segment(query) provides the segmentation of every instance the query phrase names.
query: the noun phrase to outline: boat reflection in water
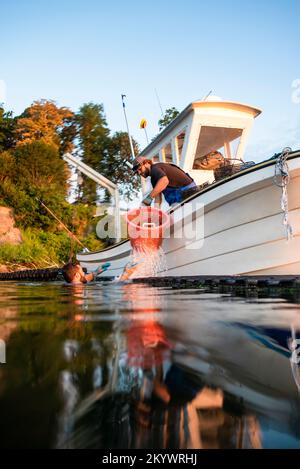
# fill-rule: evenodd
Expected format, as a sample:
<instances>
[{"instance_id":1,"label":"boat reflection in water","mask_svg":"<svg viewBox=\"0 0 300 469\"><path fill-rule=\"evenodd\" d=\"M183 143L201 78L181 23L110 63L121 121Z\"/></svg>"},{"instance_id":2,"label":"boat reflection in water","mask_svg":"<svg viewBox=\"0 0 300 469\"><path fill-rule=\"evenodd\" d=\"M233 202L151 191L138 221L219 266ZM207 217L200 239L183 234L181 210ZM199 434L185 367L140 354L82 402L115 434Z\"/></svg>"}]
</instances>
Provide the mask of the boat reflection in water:
<instances>
[{"instance_id":1,"label":"boat reflection in water","mask_svg":"<svg viewBox=\"0 0 300 469\"><path fill-rule=\"evenodd\" d=\"M298 363L291 359L300 325L298 300L278 298L242 298L199 290L171 290L132 284L102 284L73 287L60 284L11 284L8 296L0 296L0 317L5 319L0 322L0 337L5 334L7 345L7 365L1 366L0 399L0 446L5 447L107 448L260 448L300 447ZM10 334L7 333L8 320L11 325Z\"/></svg>"},{"instance_id":2,"label":"boat reflection in water","mask_svg":"<svg viewBox=\"0 0 300 469\"><path fill-rule=\"evenodd\" d=\"M184 315L176 319L178 330L174 327L174 322L170 328L163 312L166 306L166 300L163 295L148 294L145 308L145 288L135 285L122 285L122 294L130 313L119 317L110 340L117 345L110 369L110 381L100 392L94 392L81 403L75 413L78 417L74 436L65 443L75 448L79 445L83 447L91 446L115 448L218 448L226 447L239 448L262 448L262 442L259 420L255 413L245 407L240 395L224 392L224 387L210 382L204 370L197 373L196 367L192 360L201 361L195 352L195 345L190 342L191 354L182 344L182 335L184 331ZM217 369L217 363L209 361L208 366L212 369ZM90 419L95 419L95 431L91 430ZM89 414L89 425L81 424ZM90 319L83 315L79 319L83 321ZM181 341L175 340L178 332L181 336ZM199 333L199 327L195 327L195 333ZM201 343L201 335L196 341ZM189 325L193 329L193 321ZM209 357L207 349L205 355Z\"/></svg>"}]
</instances>

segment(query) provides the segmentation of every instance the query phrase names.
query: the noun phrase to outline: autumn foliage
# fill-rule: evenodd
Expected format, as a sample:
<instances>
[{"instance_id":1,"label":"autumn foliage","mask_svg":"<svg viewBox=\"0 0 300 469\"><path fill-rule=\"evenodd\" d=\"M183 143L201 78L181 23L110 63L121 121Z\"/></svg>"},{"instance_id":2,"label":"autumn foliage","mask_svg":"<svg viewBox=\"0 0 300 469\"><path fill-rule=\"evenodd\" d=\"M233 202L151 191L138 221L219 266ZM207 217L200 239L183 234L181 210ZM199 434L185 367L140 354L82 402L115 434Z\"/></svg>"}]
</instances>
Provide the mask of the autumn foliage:
<instances>
[{"instance_id":1,"label":"autumn foliage","mask_svg":"<svg viewBox=\"0 0 300 469\"><path fill-rule=\"evenodd\" d=\"M54 101L43 99L39 101L36 101L28 108L24 112L17 120L16 128L15 132L16 136L16 145L19 146L40 140L49 145L53 145L60 150L62 146L65 151L71 151L73 148L73 143L72 141L75 133L70 132L68 137L66 129L74 128L73 120L74 114L72 111L65 107L57 107Z\"/></svg>"}]
</instances>

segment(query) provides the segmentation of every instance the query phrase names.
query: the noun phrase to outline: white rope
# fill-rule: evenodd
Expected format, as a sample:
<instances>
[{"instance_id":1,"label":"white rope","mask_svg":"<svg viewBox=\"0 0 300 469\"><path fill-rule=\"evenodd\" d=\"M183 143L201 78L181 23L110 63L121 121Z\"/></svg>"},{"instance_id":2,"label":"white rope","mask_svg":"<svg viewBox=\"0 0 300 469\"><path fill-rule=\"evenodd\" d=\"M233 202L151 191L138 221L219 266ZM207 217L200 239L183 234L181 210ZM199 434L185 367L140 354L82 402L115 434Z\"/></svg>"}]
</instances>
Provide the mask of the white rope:
<instances>
[{"instance_id":1,"label":"white rope","mask_svg":"<svg viewBox=\"0 0 300 469\"><path fill-rule=\"evenodd\" d=\"M300 349L298 348L297 348L299 344L298 340L296 336L295 326L291 323L291 337L288 342L288 346L291 352L290 363L293 377L299 392L300 392L300 377L299 366L298 366L300 359L299 354L300 356Z\"/></svg>"},{"instance_id":2,"label":"white rope","mask_svg":"<svg viewBox=\"0 0 300 469\"><path fill-rule=\"evenodd\" d=\"M288 241L293 237L293 233L292 228L289 222L288 203L288 192L287 190L290 179L288 165L286 161L290 151L292 151L290 147L287 147L282 150L281 154L277 158L275 169L275 174L273 179L275 186L281 187L282 191L280 204L283 212L283 224L285 228L286 233L286 237Z\"/></svg>"}]
</instances>

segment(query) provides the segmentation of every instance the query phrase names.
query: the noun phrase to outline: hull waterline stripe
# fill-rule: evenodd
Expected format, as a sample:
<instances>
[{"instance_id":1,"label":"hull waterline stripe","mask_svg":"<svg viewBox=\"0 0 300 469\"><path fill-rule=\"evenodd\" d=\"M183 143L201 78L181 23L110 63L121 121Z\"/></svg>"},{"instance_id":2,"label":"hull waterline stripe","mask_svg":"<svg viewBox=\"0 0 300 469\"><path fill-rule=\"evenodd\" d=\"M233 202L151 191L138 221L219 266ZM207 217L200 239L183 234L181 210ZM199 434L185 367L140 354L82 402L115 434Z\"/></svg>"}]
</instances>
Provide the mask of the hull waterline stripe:
<instances>
[{"instance_id":1,"label":"hull waterline stripe","mask_svg":"<svg viewBox=\"0 0 300 469\"><path fill-rule=\"evenodd\" d=\"M176 266L177 267L168 268L168 272L185 266L190 265L201 262L207 260L223 256L230 255L230 254L238 252L257 247L263 246L269 244L273 244L279 241L286 241L286 237L282 237L275 240L265 242L247 246L248 247L240 248L235 250L229 251L214 255L215 256L210 256L180 265ZM296 238L300 238L300 235L294 235L294 239ZM259 270L263 270L265 269L261 269ZM166 257L168 254L167 252Z\"/></svg>"}]
</instances>

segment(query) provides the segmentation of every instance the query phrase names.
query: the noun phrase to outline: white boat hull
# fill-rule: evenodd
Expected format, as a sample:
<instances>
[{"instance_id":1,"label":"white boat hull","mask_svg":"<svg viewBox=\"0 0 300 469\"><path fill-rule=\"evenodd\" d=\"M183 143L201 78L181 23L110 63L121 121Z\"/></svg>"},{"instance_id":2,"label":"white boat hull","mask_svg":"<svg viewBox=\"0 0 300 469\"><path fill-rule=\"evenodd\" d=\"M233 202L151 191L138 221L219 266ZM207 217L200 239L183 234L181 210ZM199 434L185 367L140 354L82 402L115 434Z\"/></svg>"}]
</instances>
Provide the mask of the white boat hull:
<instances>
[{"instance_id":1,"label":"white boat hull","mask_svg":"<svg viewBox=\"0 0 300 469\"><path fill-rule=\"evenodd\" d=\"M289 220L293 230L293 238L287 242L283 219L283 215L280 204L281 189L275 185L273 180L275 165L274 161L263 163L227 180L212 186L184 203L189 215L184 214L181 206L172 210L173 226L170 237L164 240L163 245L168 269L159 275L175 277L205 275L300 275L300 151L291 155L288 161L290 180L288 187L289 209ZM130 242L126 241L101 251L92 253L81 253L77 256L82 266L91 269L103 262L111 261L111 268L103 275L115 277L120 274L130 258L131 250ZM202 237L189 239L185 234L192 225L191 217L200 222L204 209L204 228ZM181 225L182 216L184 220L184 236L180 236Z\"/></svg>"}]
</instances>

